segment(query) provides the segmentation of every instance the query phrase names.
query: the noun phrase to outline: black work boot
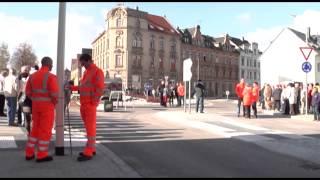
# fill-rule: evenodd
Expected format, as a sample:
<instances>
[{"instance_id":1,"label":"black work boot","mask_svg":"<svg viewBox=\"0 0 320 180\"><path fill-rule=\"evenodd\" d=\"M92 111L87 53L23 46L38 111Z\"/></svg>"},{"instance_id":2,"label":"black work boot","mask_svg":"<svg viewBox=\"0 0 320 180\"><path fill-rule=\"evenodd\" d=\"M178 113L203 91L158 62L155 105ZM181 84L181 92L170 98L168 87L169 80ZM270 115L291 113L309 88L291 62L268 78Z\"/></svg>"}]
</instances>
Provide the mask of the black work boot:
<instances>
[{"instance_id":1,"label":"black work boot","mask_svg":"<svg viewBox=\"0 0 320 180\"><path fill-rule=\"evenodd\" d=\"M77 160L81 162L82 161L87 161L92 159L92 156L88 156L83 154L83 155L78 156Z\"/></svg>"},{"instance_id":2,"label":"black work boot","mask_svg":"<svg viewBox=\"0 0 320 180\"><path fill-rule=\"evenodd\" d=\"M80 151L79 156L84 156L83 152L81 152ZM96 154L96 152L93 152L94 157Z\"/></svg>"},{"instance_id":3,"label":"black work boot","mask_svg":"<svg viewBox=\"0 0 320 180\"><path fill-rule=\"evenodd\" d=\"M33 160L35 157L35 155L31 155L33 156L28 157L30 156L25 156L25 159L28 161Z\"/></svg>"},{"instance_id":4,"label":"black work boot","mask_svg":"<svg viewBox=\"0 0 320 180\"><path fill-rule=\"evenodd\" d=\"M53 159L53 157L51 156L47 156L47 157L39 159L36 159L36 162L43 162L52 161Z\"/></svg>"}]
</instances>

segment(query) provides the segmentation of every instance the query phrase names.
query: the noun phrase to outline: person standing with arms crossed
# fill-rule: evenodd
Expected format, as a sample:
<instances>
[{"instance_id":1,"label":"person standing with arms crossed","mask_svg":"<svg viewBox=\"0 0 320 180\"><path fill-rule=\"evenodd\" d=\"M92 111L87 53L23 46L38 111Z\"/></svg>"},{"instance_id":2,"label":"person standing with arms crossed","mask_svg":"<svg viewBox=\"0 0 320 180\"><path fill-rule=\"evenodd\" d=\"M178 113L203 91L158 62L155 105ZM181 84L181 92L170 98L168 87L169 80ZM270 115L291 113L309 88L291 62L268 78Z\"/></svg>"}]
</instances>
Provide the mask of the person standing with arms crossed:
<instances>
[{"instance_id":1,"label":"person standing with arms crossed","mask_svg":"<svg viewBox=\"0 0 320 180\"><path fill-rule=\"evenodd\" d=\"M96 154L96 150L95 146L96 140L96 109L99 104L100 98L103 93L104 89L104 76L103 71L94 64L91 56L87 54L82 54L79 59L81 66L85 67L85 70L79 86L70 86L71 91L78 91L79 89L80 95L80 105L81 103L80 109L81 117L84 123L86 129L87 137L87 143L84 149L84 151L79 153L77 160L80 161L86 161L92 159L92 156Z\"/></svg>"},{"instance_id":2,"label":"person standing with arms crossed","mask_svg":"<svg viewBox=\"0 0 320 180\"><path fill-rule=\"evenodd\" d=\"M50 57L44 57L41 61L42 66L40 70L31 75L30 76L26 84L26 95L31 98L32 102L32 125L31 132L28 137L28 141L26 145L25 152L25 156L26 160L31 160L35 158L35 154L34 150L36 145L38 146L37 157L36 163L37 162L53 161L53 157L48 155L49 146L52 134L52 130L54 122L54 116L55 106L58 101L58 85L57 76L49 72L52 70L53 62Z\"/></svg>"}]
</instances>

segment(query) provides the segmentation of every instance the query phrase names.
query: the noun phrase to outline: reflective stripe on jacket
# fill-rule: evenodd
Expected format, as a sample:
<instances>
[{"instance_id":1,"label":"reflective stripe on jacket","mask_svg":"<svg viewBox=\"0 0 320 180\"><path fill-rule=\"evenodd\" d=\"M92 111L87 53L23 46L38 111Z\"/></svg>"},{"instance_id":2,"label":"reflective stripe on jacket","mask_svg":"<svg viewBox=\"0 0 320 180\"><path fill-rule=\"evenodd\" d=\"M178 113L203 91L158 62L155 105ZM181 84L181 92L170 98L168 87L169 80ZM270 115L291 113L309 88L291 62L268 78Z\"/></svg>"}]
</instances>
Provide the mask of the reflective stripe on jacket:
<instances>
[{"instance_id":1,"label":"reflective stripe on jacket","mask_svg":"<svg viewBox=\"0 0 320 180\"><path fill-rule=\"evenodd\" d=\"M87 104L89 103L94 105L98 105L100 98L104 91L104 76L102 70L98 68L95 64L91 64L88 69L86 69L82 78L80 81L80 85L78 86L72 86L71 89L74 90L79 90L80 94L80 103L83 104Z\"/></svg>"},{"instance_id":2,"label":"reflective stripe on jacket","mask_svg":"<svg viewBox=\"0 0 320 180\"><path fill-rule=\"evenodd\" d=\"M48 67L43 66L39 71L38 71L32 74L29 78L26 85L26 95L31 98L33 103L36 102L41 102L45 103L56 104L58 100L58 85L57 78L54 74L50 73Z\"/></svg>"}]
</instances>

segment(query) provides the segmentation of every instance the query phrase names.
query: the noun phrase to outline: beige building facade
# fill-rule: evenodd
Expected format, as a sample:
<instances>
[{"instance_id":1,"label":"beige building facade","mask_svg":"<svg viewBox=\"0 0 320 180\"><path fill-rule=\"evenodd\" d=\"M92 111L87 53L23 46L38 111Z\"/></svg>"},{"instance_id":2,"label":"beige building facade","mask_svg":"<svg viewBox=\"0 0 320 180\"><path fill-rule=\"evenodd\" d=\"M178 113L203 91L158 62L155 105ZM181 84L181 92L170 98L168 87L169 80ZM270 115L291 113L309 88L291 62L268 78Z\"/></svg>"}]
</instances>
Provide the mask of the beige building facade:
<instances>
[{"instance_id":1,"label":"beige building facade","mask_svg":"<svg viewBox=\"0 0 320 180\"><path fill-rule=\"evenodd\" d=\"M172 26L164 17L149 14L140 10L121 7L112 8L108 13L106 19L106 30L99 35L92 43L93 49L92 53L95 64L103 70L107 78L113 78L117 77L122 79L124 88L143 89L144 83L151 82L155 88L158 85L160 80L165 79L176 81L182 80L181 71L180 52L181 44L178 32Z\"/></svg>"}]
</instances>

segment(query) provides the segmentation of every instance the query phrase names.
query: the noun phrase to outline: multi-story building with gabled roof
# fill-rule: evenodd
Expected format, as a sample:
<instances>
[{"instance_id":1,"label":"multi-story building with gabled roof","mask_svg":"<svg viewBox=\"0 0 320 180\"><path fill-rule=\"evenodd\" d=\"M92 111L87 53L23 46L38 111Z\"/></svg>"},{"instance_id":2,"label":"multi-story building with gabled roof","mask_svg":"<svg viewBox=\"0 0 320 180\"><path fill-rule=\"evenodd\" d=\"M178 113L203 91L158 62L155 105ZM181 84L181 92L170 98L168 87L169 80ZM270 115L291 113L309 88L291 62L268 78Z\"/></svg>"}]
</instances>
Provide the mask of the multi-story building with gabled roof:
<instances>
[{"instance_id":1,"label":"multi-story building with gabled roof","mask_svg":"<svg viewBox=\"0 0 320 180\"><path fill-rule=\"evenodd\" d=\"M98 66L104 70L106 77L116 77L121 78L125 88L142 89L145 82L151 82L155 88L158 85L160 80L177 81L183 77L181 77L180 47L181 41L178 33L168 21L165 17L150 14L146 12L121 6L117 6L109 11L106 18L106 30L101 33L92 43L93 47L93 59Z\"/></svg>"}]
</instances>

